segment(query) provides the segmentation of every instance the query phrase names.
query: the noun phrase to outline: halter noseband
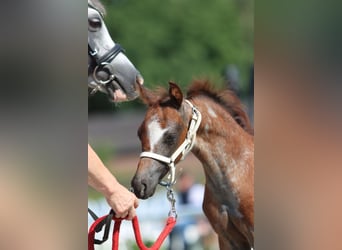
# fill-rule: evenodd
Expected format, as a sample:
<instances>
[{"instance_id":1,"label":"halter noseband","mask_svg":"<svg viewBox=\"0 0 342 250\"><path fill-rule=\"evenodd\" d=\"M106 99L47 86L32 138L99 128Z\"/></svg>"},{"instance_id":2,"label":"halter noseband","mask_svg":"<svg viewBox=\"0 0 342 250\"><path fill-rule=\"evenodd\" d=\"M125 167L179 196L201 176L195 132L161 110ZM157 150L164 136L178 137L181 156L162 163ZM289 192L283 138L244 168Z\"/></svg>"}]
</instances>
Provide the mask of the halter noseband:
<instances>
[{"instance_id":1,"label":"halter noseband","mask_svg":"<svg viewBox=\"0 0 342 250\"><path fill-rule=\"evenodd\" d=\"M104 85L114 80L115 77L113 73L108 68L109 72L109 76L107 80L102 80L97 78L97 72L101 71L105 65L107 65L111 63L117 55L121 52L125 52L125 51L120 44L116 43L112 49L111 49L106 53L102 56L100 57L97 50L93 48L92 49L88 41L88 55L94 60L96 65L94 68L92 75L95 82L95 84L90 82L89 87L93 89L95 89L91 92L95 92L99 89ZM103 19L103 13L94 6L92 4L88 3L88 7L89 7L99 12Z\"/></svg>"},{"instance_id":2,"label":"halter noseband","mask_svg":"<svg viewBox=\"0 0 342 250\"><path fill-rule=\"evenodd\" d=\"M189 100L184 100L189 104L192 109L192 116L188 130L187 135L184 141L176 150L170 157L167 157L156 153L150 152L143 152L140 154L140 158L149 158L165 163L170 167L169 171L170 173L168 178L170 179L169 183L165 185L172 186L175 182L175 162L181 153L183 157L179 160L183 160L185 157L191 150L195 142L196 137L196 133L200 125L202 117L200 111L195 107L193 105Z\"/></svg>"}]
</instances>

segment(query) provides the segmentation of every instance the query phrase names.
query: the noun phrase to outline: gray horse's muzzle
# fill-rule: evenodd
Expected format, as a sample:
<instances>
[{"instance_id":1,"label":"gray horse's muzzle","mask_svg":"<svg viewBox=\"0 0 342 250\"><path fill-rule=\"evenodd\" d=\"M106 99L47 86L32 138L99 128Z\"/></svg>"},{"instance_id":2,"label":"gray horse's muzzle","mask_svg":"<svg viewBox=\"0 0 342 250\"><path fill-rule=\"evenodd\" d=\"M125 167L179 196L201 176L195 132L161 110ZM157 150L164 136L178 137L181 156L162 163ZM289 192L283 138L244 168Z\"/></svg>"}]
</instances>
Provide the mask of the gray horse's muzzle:
<instances>
[{"instance_id":1,"label":"gray horse's muzzle","mask_svg":"<svg viewBox=\"0 0 342 250\"><path fill-rule=\"evenodd\" d=\"M96 51L92 50L88 44L88 50L90 57L94 60L95 64L92 71L88 71L88 75L90 74L92 79L89 81L88 86L93 89L91 95L98 91L100 91L107 94L111 101L116 101L131 100L135 99L138 95L136 88L136 84L143 84L144 80L139 72L130 61L123 53L123 50L119 44L116 44L108 53L101 57L99 57Z\"/></svg>"}]
</instances>

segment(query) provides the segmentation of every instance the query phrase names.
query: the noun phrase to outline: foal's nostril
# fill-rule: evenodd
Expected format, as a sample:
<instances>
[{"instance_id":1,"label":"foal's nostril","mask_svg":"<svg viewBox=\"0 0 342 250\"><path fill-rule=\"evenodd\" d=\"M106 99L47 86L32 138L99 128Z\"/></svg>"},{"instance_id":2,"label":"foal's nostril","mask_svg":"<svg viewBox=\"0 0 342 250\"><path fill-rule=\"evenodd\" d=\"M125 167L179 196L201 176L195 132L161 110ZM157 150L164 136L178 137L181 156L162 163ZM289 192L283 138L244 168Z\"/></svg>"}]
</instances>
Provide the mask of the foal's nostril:
<instances>
[{"instance_id":1,"label":"foal's nostril","mask_svg":"<svg viewBox=\"0 0 342 250\"><path fill-rule=\"evenodd\" d=\"M144 183L142 183L142 191L146 192L144 191L147 189L147 185Z\"/></svg>"},{"instance_id":2,"label":"foal's nostril","mask_svg":"<svg viewBox=\"0 0 342 250\"><path fill-rule=\"evenodd\" d=\"M136 177L132 179L131 184L131 189L138 198L143 198L145 194L147 186L145 182L139 178L136 178Z\"/></svg>"},{"instance_id":3,"label":"foal's nostril","mask_svg":"<svg viewBox=\"0 0 342 250\"><path fill-rule=\"evenodd\" d=\"M144 198L145 196L147 185L145 183L141 183L140 189L141 190L137 192L136 190L135 193L138 197L139 198Z\"/></svg>"}]
</instances>

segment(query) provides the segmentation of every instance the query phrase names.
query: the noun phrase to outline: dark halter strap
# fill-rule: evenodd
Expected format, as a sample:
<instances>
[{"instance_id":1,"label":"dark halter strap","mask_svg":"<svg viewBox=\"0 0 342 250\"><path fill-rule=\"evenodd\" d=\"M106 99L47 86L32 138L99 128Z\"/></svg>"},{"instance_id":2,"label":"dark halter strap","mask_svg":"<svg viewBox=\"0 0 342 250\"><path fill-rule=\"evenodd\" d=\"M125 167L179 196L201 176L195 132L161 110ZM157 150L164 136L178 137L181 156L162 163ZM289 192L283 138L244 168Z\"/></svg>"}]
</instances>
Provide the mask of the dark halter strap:
<instances>
[{"instance_id":1,"label":"dark halter strap","mask_svg":"<svg viewBox=\"0 0 342 250\"><path fill-rule=\"evenodd\" d=\"M97 65L101 65L101 64L106 62L109 63L121 52L124 52L124 50L121 46L120 44L116 43L115 46L104 55L101 57L98 56L98 52L96 50L92 49L90 45L88 43L88 53L95 61Z\"/></svg>"}]
</instances>

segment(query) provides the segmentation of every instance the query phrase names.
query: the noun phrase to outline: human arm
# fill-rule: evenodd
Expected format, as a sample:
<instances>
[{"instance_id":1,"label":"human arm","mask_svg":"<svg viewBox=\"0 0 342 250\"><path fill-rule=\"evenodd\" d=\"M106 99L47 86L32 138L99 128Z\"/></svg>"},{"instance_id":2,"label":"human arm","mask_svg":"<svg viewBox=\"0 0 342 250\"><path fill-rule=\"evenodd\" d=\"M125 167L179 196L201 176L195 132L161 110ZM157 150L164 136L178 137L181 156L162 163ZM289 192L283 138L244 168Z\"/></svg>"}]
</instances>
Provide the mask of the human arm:
<instances>
[{"instance_id":1,"label":"human arm","mask_svg":"<svg viewBox=\"0 0 342 250\"><path fill-rule=\"evenodd\" d=\"M130 221L136 214L135 208L138 206L139 202L135 195L119 183L109 170L108 170L88 143L88 184L96 190L104 195L109 205L111 206L115 213L116 217L121 218L127 217Z\"/></svg>"}]
</instances>

